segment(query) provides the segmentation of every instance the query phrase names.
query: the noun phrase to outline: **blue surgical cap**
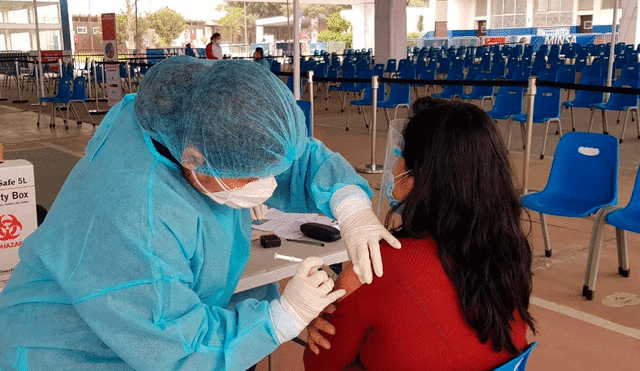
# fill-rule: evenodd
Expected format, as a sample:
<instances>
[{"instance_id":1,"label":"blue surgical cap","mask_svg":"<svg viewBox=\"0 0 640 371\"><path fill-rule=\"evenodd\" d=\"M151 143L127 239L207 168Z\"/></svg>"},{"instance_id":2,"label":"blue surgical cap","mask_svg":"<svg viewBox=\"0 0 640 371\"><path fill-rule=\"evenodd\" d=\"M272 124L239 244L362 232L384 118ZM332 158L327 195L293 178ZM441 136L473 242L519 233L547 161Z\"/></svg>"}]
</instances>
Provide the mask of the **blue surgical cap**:
<instances>
[{"instance_id":1,"label":"blue surgical cap","mask_svg":"<svg viewBox=\"0 0 640 371\"><path fill-rule=\"evenodd\" d=\"M286 170L303 151L306 135L305 118L289 89L277 76L253 61L237 60L212 61L183 56L175 56L162 61L148 70L141 82L135 102L135 114L143 129L152 138L165 146L176 159L182 163L182 156L186 148L191 147L201 154L204 161L195 171L207 175L228 178L265 177L279 174Z\"/></svg>"}]
</instances>

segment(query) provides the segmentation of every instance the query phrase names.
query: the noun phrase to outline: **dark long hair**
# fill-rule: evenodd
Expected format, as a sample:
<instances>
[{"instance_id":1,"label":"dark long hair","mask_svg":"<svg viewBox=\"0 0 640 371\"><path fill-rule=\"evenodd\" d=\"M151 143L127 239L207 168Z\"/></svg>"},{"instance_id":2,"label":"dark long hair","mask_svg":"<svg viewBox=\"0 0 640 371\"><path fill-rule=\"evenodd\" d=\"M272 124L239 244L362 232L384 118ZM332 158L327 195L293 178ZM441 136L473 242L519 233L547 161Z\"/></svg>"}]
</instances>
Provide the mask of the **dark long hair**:
<instances>
[{"instance_id":1,"label":"dark long hair","mask_svg":"<svg viewBox=\"0 0 640 371\"><path fill-rule=\"evenodd\" d=\"M395 210L402 205L402 224L394 230L395 235L422 238L427 231L437 243L439 256L445 271L455 286L460 304L467 323L475 330L481 342L491 340L494 350L498 352L504 349L513 354L520 354L513 341L511 327L515 310L535 333L534 321L528 310L532 286L532 250L521 227L520 218L523 210L512 181L512 171L507 152L495 123L483 110L471 104L422 98L413 103L411 116L404 132L404 145L403 156L414 180L414 187L405 200L387 215L387 226Z\"/></svg>"}]
</instances>

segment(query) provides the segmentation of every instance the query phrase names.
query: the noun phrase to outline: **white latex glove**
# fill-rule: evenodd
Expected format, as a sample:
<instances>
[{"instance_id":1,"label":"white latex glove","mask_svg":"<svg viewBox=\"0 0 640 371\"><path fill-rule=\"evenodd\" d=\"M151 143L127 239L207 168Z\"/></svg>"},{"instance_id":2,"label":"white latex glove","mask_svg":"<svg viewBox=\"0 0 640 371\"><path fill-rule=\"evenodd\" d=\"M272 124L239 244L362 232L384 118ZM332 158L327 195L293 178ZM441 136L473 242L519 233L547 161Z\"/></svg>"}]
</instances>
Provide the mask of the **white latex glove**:
<instances>
[{"instance_id":1,"label":"white latex glove","mask_svg":"<svg viewBox=\"0 0 640 371\"><path fill-rule=\"evenodd\" d=\"M287 341L296 336L315 318L320 314L323 309L346 293L344 289L332 291L334 283L322 269L323 260L317 257L311 257L302 261L298 267L297 272L289 282L279 300L279 305L272 304L272 320L276 329L281 342ZM283 317L277 314L281 309L293 318L293 323L285 323L279 319Z\"/></svg>"},{"instance_id":2,"label":"white latex glove","mask_svg":"<svg viewBox=\"0 0 640 371\"><path fill-rule=\"evenodd\" d=\"M349 258L354 266L354 271L362 283L371 283L373 278L372 269L379 278L383 275L383 269L379 243L380 239L384 239L393 247L399 249L401 244L380 222L371 208L371 204L365 193L358 186L346 186L337 191L331 199L332 211L339 223L341 235L345 242Z\"/></svg>"},{"instance_id":3,"label":"white latex glove","mask_svg":"<svg viewBox=\"0 0 640 371\"><path fill-rule=\"evenodd\" d=\"M295 312L295 313L304 323L301 330L315 318L316 318L325 307L344 295L347 292L343 289L332 292L334 283L328 276L326 272L321 269L324 263L322 259L317 257L309 257L301 262L295 275L287 285L280 299L285 308L288 304Z\"/></svg>"},{"instance_id":4,"label":"white latex glove","mask_svg":"<svg viewBox=\"0 0 640 371\"><path fill-rule=\"evenodd\" d=\"M254 207L250 209L251 219L252 221L257 220L261 220L265 219L267 211L267 206L263 204Z\"/></svg>"}]
</instances>

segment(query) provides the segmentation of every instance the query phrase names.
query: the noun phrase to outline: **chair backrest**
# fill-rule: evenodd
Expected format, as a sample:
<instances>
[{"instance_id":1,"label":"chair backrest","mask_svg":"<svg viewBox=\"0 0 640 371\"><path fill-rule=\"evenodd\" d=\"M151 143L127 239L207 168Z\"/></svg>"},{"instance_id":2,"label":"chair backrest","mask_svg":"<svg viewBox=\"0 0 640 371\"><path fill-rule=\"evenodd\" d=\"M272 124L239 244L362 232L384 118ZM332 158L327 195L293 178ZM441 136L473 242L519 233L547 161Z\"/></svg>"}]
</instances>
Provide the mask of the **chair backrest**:
<instances>
[{"instance_id":1,"label":"chair backrest","mask_svg":"<svg viewBox=\"0 0 640 371\"><path fill-rule=\"evenodd\" d=\"M388 101L389 103L400 104L405 104L410 105L410 88L411 88L409 84L402 84L392 83L390 89Z\"/></svg>"},{"instance_id":2,"label":"chair backrest","mask_svg":"<svg viewBox=\"0 0 640 371\"><path fill-rule=\"evenodd\" d=\"M535 96L533 122L540 122L545 121L551 118L556 118L560 119L560 111L561 99L560 88L556 88L544 86L539 86Z\"/></svg>"},{"instance_id":3,"label":"chair backrest","mask_svg":"<svg viewBox=\"0 0 640 371\"><path fill-rule=\"evenodd\" d=\"M564 194L573 199L584 199L596 204L607 205L617 204L618 164L618 141L616 137L599 133L577 132L568 132L562 136L556 148L549 176L545 190L555 193Z\"/></svg>"},{"instance_id":4,"label":"chair backrest","mask_svg":"<svg viewBox=\"0 0 640 371\"><path fill-rule=\"evenodd\" d=\"M77 100L86 101L87 97L86 86L87 82L85 77L83 76L78 76L80 77L76 77L73 81L73 91L71 95L71 100Z\"/></svg>"},{"instance_id":5,"label":"chair backrest","mask_svg":"<svg viewBox=\"0 0 640 371\"><path fill-rule=\"evenodd\" d=\"M612 110L621 110L627 107L633 107L638 106L638 95L631 94L615 93L611 93L609 99L606 104L606 108ZM613 85L615 87L623 87L638 88L638 77L635 78L621 78L615 81Z\"/></svg>"},{"instance_id":6,"label":"chair backrest","mask_svg":"<svg viewBox=\"0 0 640 371\"><path fill-rule=\"evenodd\" d=\"M467 80L474 80L477 75L482 72L482 66L479 64L473 64L469 66L466 77Z\"/></svg>"},{"instance_id":7,"label":"chair backrest","mask_svg":"<svg viewBox=\"0 0 640 371\"><path fill-rule=\"evenodd\" d=\"M576 81L576 66L574 65L563 65L558 69L557 76L557 80L558 82L569 83L575 83Z\"/></svg>"},{"instance_id":8,"label":"chair backrest","mask_svg":"<svg viewBox=\"0 0 640 371\"><path fill-rule=\"evenodd\" d=\"M57 94L56 96L56 100L61 101L66 101L70 99L71 97L71 80L72 79L67 76L62 76L59 81Z\"/></svg>"},{"instance_id":9,"label":"chair backrest","mask_svg":"<svg viewBox=\"0 0 640 371\"><path fill-rule=\"evenodd\" d=\"M473 87L471 94L473 96L483 97L488 96L494 96L494 86L490 85L485 86L477 85ZM492 81L493 77L492 73L484 72L477 75L475 79L477 81Z\"/></svg>"},{"instance_id":10,"label":"chair backrest","mask_svg":"<svg viewBox=\"0 0 640 371\"><path fill-rule=\"evenodd\" d=\"M578 105L585 106L601 103L603 102L604 94L603 92L592 91L582 90L576 90L576 94L573 103ZM582 75L580 79L580 84L589 85L600 86L604 86L605 79L601 76L586 75Z\"/></svg>"},{"instance_id":11,"label":"chair backrest","mask_svg":"<svg viewBox=\"0 0 640 371\"><path fill-rule=\"evenodd\" d=\"M395 67L397 66L396 59L389 59L388 61L384 72L392 72L390 73L396 72L397 68Z\"/></svg>"},{"instance_id":12,"label":"chair backrest","mask_svg":"<svg viewBox=\"0 0 640 371\"><path fill-rule=\"evenodd\" d=\"M524 88L515 86L501 86L498 90L493 108L489 112L493 113L492 117L495 116L514 115L522 113L523 92Z\"/></svg>"},{"instance_id":13,"label":"chair backrest","mask_svg":"<svg viewBox=\"0 0 640 371\"><path fill-rule=\"evenodd\" d=\"M529 346L523 353L504 364L491 371L525 371L527 362L531 352L538 343L536 342L529 345Z\"/></svg>"},{"instance_id":14,"label":"chair backrest","mask_svg":"<svg viewBox=\"0 0 640 371\"><path fill-rule=\"evenodd\" d=\"M553 82L557 81L557 70L552 68L545 68L541 70L540 70L538 74L538 79L542 81L553 81Z\"/></svg>"}]
</instances>

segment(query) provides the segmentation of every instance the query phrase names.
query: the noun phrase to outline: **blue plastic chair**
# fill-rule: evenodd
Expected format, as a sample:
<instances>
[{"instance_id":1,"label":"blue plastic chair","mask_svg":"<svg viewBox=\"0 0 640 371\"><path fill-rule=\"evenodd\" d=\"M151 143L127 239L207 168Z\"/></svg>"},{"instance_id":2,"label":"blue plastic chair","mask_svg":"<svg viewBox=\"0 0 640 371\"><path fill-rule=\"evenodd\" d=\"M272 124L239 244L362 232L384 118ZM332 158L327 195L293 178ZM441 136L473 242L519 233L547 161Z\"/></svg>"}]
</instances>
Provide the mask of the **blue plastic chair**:
<instances>
[{"instance_id":1,"label":"blue plastic chair","mask_svg":"<svg viewBox=\"0 0 640 371\"><path fill-rule=\"evenodd\" d=\"M549 123L553 121L558 123L558 132L561 138L562 136L561 116L560 105L560 89L543 86L539 86L537 90L535 97L533 119L533 123L543 123L546 125L545 132L540 159L544 159L544 154L546 147ZM524 130L524 125L527 121L528 114L521 113L517 115L513 116L512 120L520 123L523 142L523 148L525 139ZM508 130L509 132L507 148L509 148L511 137L511 129L509 126Z\"/></svg>"},{"instance_id":2,"label":"blue plastic chair","mask_svg":"<svg viewBox=\"0 0 640 371\"><path fill-rule=\"evenodd\" d=\"M515 86L501 86L498 90L494 103L493 108L486 113L496 122L499 120L507 120L507 128L510 128L511 118L515 115L522 113L523 94L524 88Z\"/></svg>"},{"instance_id":3,"label":"blue plastic chair","mask_svg":"<svg viewBox=\"0 0 640 371\"><path fill-rule=\"evenodd\" d=\"M410 90L411 86L407 84L392 83L391 86L388 99L377 104L377 108L383 108L384 110L388 125L390 125L390 118L388 112L388 108L394 108L394 119L398 118L397 117L397 111L398 107L402 106L406 107L409 113L411 103Z\"/></svg>"},{"instance_id":4,"label":"blue plastic chair","mask_svg":"<svg viewBox=\"0 0 640 371\"><path fill-rule=\"evenodd\" d=\"M390 76L396 72L397 70L397 63L396 59L389 59L387 62L386 68L385 68L384 72Z\"/></svg>"},{"instance_id":5,"label":"blue plastic chair","mask_svg":"<svg viewBox=\"0 0 640 371\"><path fill-rule=\"evenodd\" d=\"M603 134L608 134L608 123L606 113L608 111L619 111L617 123L619 123L622 111L626 111L625 119L621 135L619 140L622 144L628 120L629 114L630 112L633 120L633 112L635 111L637 117L638 109L638 95L617 93L611 93L611 94L607 103L593 105L593 108L590 121L589 130L590 132L594 121L595 110L601 110L602 114L603 130ZM615 87L623 87L638 88L638 78L618 79L614 84ZM640 139L640 121L636 120L638 131L638 139Z\"/></svg>"},{"instance_id":6,"label":"blue plastic chair","mask_svg":"<svg viewBox=\"0 0 640 371\"><path fill-rule=\"evenodd\" d=\"M523 353L507 362L496 368L491 371L525 371L529 356L534 347L539 343L535 342L529 345L529 346Z\"/></svg>"},{"instance_id":7,"label":"blue plastic chair","mask_svg":"<svg viewBox=\"0 0 640 371\"><path fill-rule=\"evenodd\" d=\"M618 273L624 277L629 277L630 271L625 231L630 231L636 233L640 233L640 169L637 174L635 183L631 198L628 204L623 208L616 206L603 207L596 215L590 247L583 289L582 294L589 300L593 300L595 292L595 288L599 265L604 226L607 224L613 225L616 230L616 237L618 257Z\"/></svg>"},{"instance_id":8,"label":"blue plastic chair","mask_svg":"<svg viewBox=\"0 0 640 371\"><path fill-rule=\"evenodd\" d=\"M85 76L78 76L73 81L73 87L71 97L70 95L68 103L67 116L65 122L65 129L69 129L67 124L69 117L69 111L73 111L77 124L79 125L82 123L76 110L72 103L75 102L80 102L82 103L93 126L95 127L95 123L87 106L86 107L87 93L86 88L87 82Z\"/></svg>"},{"instance_id":9,"label":"blue plastic chair","mask_svg":"<svg viewBox=\"0 0 640 371\"><path fill-rule=\"evenodd\" d=\"M574 99L575 100L562 102L565 107L570 108L572 127L572 131L575 131L575 123L573 109L576 108L591 108L596 105L602 103L604 98L604 93L600 92L583 90L577 90ZM600 76L587 75L583 75L580 80L580 84L598 86L603 86L605 82L604 78Z\"/></svg>"},{"instance_id":10,"label":"blue plastic chair","mask_svg":"<svg viewBox=\"0 0 640 371\"><path fill-rule=\"evenodd\" d=\"M370 82L364 83L356 83L340 90L342 90L342 106L341 111L344 112L345 107L347 98L349 93L353 93L354 96L364 91ZM366 68L367 69L362 69L357 72L357 79L364 79L371 80L373 74L373 70Z\"/></svg>"},{"instance_id":11,"label":"blue plastic chair","mask_svg":"<svg viewBox=\"0 0 640 371\"><path fill-rule=\"evenodd\" d=\"M55 109L58 108L63 118L65 117L58 105L64 104L68 104L71 97L71 80L68 76L64 76L59 79L58 90L56 97L43 97L39 98L39 107L37 121L37 127L40 123L41 110L44 103L51 103L51 120L49 125L50 129L55 127ZM66 123L66 119L64 119L65 125Z\"/></svg>"},{"instance_id":12,"label":"blue plastic chair","mask_svg":"<svg viewBox=\"0 0 640 371\"><path fill-rule=\"evenodd\" d=\"M440 93L433 94L432 96L436 98L448 99L452 99L461 96L464 92L464 85L445 85L443 91ZM456 80L464 80L464 73L460 70L455 70L451 69L446 79L447 81Z\"/></svg>"},{"instance_id":13,"label":"blue plastic chair","mask_svg":"<svg viewBox=\"0 0 640 371\"><path fill-rule=\"evenodd\" d=\"M490 85L485 86L477 85L474 86L469 94L463 94L459 97L464 100L481 100L480 107L483 108L484 100L490 100L493 104L494 96L494 86ZM486 72L484 72L477 75L475 79L477 81L493 81L493 74Z\"/></svg>"},{"instance_id":14,"label":"blue plastic chair","mask_svg":"<svg viewBox=\"0 0 640 371\"><path fill-rule=\"evenodd\" d=\"M545 256L550 257L552 253L548 235L545 214L557 216L580 218L586 217L598 212L601 208L617 204L618 194L618 144L615 137L598 133L570 132L561 138L556 148L555 154L547 184L542 191L525 195L521 200L523 206L540 214L543 237L545 245Z\"/></svg>"},{"instance_id":15,"label":"blue plastic chair","mask_svg":"<svg viewBox=\"0 0 640 371\"><path fill-rule=\"evenodd\" d=\"M557 70L556 79L557 82L565 83L569 83L573 84L576 83L576 69L575 65L560 65ZM569 100L570 95L571 91L570 89L566 89L567 91L567 95L566 100Z\"/></svg>"}]
</instances>

